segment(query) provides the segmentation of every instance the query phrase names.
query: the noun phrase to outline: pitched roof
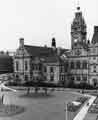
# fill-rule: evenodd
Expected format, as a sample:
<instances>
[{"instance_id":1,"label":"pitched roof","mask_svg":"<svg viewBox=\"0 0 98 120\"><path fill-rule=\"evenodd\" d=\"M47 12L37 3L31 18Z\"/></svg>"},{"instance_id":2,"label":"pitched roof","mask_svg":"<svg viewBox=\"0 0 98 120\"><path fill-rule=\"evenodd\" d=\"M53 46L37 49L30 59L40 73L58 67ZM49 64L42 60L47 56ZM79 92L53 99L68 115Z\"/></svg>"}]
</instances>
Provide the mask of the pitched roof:
<instances>
[{"instance_id":1,"label":"pitched roof","mask_svg":"<svg viewBox=\"0 0 98 120\"><path fill-rule=\"evenodd\" d=\"M43 57L53 56L57 54L57 47L56 50L53 50L53 48L48 47L36 46L24 45L24 47L31 56L36 57L36 56L40 57L45 56ZM67 50L65 49L61 49L60 52L61 55L63 53Z\"/></svg>"},{"instance_id":2,"label":"pitched roof","mask_svg":"<svg viewBox=\"0 0 98 120\"><path fill-rule=\"evenodd\" d=\"M47 63L58 63L56 62L60 63L64 63L64 60L61 59L60 56L54 55L56 56L52 56L46 57L44 62Z\"/></svg>"}]
</instances>

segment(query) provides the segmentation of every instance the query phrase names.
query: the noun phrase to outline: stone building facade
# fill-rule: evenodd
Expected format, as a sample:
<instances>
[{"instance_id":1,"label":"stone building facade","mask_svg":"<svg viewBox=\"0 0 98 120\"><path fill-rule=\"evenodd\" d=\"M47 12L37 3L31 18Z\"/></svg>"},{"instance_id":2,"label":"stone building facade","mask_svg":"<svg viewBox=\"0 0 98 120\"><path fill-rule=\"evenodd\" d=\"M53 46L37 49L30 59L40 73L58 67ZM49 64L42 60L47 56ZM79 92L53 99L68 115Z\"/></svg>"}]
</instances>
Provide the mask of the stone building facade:
<instances>
[{"instance_id":1,"label":"stone building facade","mask_svg":"<svg viewBox=\"0 0 98 120\"><path fill-rule=\"evenodd\" d=\"M60 57L66 50L67 49L56 48L56 42L54 37L52 40L52 44L51 48L44 46L45 47L38 46L34 46L26 45L24 44L24 40L25 39L21 38L19 47L16 51L15 55L14 56L14 72L17 84L18 82L21 83L22 83L30 81L38 82L39 81L44 81L56 83L63 82L64 82L66 78L66 82L67 80L67 71L66 62Z\"/></svg>"},{"instance_id":2,"label":"stone building facade","mask_svg":"<svg viewBox=\"0 0 98 120\"><path fill-rule=\"evenodd\" d=\"M15 54L14 59L14 69L15 77L16 77L18 81L16 81L21 83L27 81L37 81L44 80L50 82L54 82L56 83L63 82L67 84L71 82L72 80L75 84L86 83L96 86L97 84L98 86L98 26L94 26L94 33L92 39L93 40L88 40L87 37L87 26L84 18L82 13L79 6L78 8L77 6L77 11L75 12L75 16L71 25L71 49L67 50L66 49L56 48L56 43L55 38L52 39L52 43L51 48L44 46L45 47L35 46L29 46L24 44L24 39L20 39L20 45Z\"/></svg>"},{"instance_id":3,"label":"stone building facade","mask_svg":"<svg viewBox=\"0 0 98 120\"><path fill-rule=\"evenodd\" d=\"M74 18L72 23L71 26L71 50L70 50L68 55L67 55L68 57L70 73L70 80L74 81L74 83L78 84L82 83L86 83L94 85L97 85L98 83L98 26L95 26L94 28L94 32L93 37L91 41L89 40L87 40L87 27L81 11L79 6L78 8L77 6L77 12L75 14L75 18Z\"/></svg>"}]
</instances>

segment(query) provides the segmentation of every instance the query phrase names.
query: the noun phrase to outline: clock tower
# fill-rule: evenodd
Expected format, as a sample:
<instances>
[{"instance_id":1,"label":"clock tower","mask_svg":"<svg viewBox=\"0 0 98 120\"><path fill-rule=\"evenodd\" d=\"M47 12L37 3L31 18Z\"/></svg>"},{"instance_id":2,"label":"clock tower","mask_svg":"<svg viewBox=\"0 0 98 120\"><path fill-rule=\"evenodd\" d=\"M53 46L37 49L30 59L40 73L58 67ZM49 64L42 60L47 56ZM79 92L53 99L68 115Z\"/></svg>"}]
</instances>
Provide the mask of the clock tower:
<instances>
[{"instance_id":1,"label":"clock tower","mask_svg":"<svg viewBox=\"0 0 98 120\"><path fill-rule=\"evenodd\" d=\"M81 47L83 48L83 47L86 43L86 26L85 21L82 15L82 12L80 11L80 7L77 7L77 12L75 13L75 17L71 25L71 48L74 49L78 47L76 46Z\"/></svg>"}]
</instances>

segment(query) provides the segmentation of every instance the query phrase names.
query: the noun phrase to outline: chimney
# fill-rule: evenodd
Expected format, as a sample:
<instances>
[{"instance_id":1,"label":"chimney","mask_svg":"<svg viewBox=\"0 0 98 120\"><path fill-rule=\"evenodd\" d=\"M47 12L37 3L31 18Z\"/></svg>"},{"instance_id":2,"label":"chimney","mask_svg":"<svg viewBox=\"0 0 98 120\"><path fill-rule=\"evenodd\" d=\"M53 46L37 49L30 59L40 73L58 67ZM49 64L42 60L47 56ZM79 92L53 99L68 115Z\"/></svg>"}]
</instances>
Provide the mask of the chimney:
<instances>
[{"instance_id":1,"label":"chimney","mask_svg":"<svg viewBox=\"0 0 98 120\"><path fill-rule=\"evenodd\" d=\"M54 36L52 39L52 44L51 45L54 50L56 49L56 42Z\"/></svg>"},{"instance_id":2,"label":"chimney","mask_svg":"<svg viewBox=\"0 0 98 120\"><path fill-rule=\"evenodd\" d=\"M21 38L19 39L20 43L19 47L22 48L24 47L24 38Z\"/></svg>"}]
</instances>

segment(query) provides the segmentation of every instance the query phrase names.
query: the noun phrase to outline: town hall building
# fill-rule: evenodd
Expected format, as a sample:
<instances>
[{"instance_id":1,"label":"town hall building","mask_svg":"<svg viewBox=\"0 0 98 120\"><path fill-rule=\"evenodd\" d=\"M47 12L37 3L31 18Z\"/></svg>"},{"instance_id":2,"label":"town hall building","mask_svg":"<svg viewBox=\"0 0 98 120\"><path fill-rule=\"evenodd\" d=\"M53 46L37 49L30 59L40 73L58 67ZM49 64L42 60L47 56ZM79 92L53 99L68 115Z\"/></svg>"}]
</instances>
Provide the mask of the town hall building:
<instances>
[{"instance_id":1,"label":"town hall building","mask_svg":"<svg viewBox=\"0 0 98 120\"><path fill-rule=\"evenodd\" d=\"M56 47L56 41L54 37L52 40L51 47L43 46L37 46L25 45L24 40L23 38L20 38L19 48L17 49L13 59L14 59L14 73L16 82L22 84L20 83L24 83L30 81L38 82L42 81L56 83L64 83L66 78L66 81L67 79L67 62L64 62L67 61L62 59L64 58L60 57L63 53L67 51L67 49L57 48ZM67 81L66 82L67 85Z\"/></svg>"},{"instance_id":2,"label":"town hall building","mask_svg":"<svg viewBox=\"0 0 98 120\"><path fill-rule=\"evenodd\" d=\"M77 6L77 11L75 12L75 16L71 25L71 49L67 50L68 49L57 48L56 45L56 41L54 37L52 40L52 42L51 47L43 46L45 47L39 46L24 45L24 39L22 38L20 39L20 43L19 47L16 51L16 52L14 56L14 72L16 79L17 77L16 82L18 82L22 83L26 81L45 81L59 83L64 82L62 83L68 84L72 82L76 83L74 84L78 84L85 83L90 84L95 86L98 85L98 26L94 26L94 31L93 35L92 40L88 40L87 37L87 26L84 18L82 13L79 6L78 8Z\"/></svg>"},{"instance_id":3,"label":"town hall building","mask_svg":"<svg viewBox=\"0 0 98 120\"><path fill-rule=\"evenodd\" d=\"M71 25L71 49L68 55L69 66L70 72L70 79L75 82L74 83L78 84L82 83L86 83L97 86L96 85L98 84L98 26L94 26L94 32L92 40L87 40L87 26L84 19L83 15L80 9L80 7L77 7L77 12L75 13L75 17Z\"/></svg>"}]
</instances>

